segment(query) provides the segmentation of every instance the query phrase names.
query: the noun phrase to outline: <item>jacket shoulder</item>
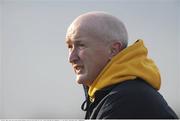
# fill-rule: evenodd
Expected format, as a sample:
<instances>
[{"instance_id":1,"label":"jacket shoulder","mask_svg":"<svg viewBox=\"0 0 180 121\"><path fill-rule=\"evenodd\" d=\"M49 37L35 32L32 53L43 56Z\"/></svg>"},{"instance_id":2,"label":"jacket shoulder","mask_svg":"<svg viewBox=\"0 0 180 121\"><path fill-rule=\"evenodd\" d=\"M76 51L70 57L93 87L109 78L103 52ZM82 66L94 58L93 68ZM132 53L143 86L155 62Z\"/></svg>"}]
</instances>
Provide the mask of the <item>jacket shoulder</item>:
<instances>
[{"instance_id":1,"label":"jacket shoulder","mask_svg":"<svg viewBox=\"0 0 180 121\"><path fill-rule=\"evenodd\" d=\"M105 97L104 102L99 112L99 118L108 118L112 119L117 118L115 119L121 118L125 118L134 119L138 118L140 119L145 118L143 119L158 118L162 119L169 118L177 118L176 115L168 105L160 93L151 86L141 79L137 79L133 80L130 80L114 86L110 93Z\"/></svg>"}]
</instances>

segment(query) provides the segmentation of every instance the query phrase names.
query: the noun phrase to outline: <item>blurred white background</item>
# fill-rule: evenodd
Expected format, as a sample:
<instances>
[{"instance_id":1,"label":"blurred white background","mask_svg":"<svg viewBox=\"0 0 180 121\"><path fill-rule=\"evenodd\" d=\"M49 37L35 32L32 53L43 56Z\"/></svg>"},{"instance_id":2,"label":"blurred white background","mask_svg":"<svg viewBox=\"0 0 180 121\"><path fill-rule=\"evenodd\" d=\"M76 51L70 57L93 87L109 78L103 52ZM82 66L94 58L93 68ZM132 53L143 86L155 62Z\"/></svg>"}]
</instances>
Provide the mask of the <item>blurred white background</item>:
<instances>
[{"instance_id":1,"label":"blurred white background","mask_svg":"<svg viewBox=\"0 0 180 121\"><path fill-rule=\"evenodd\" d=\"M80 108L81 104L84 100L84 93L81 85L78 85L75 81L75 75L67 59L68 53L65 42L65 36L67 28L72 21L78 16L83 13L91 11L105 11L116 16L124 22L129 33L129 39L131 44L140 38L143 39L149 51L149 55L157 64L160 70L162 78L162 85L160 91L168 103L176 112L180 116L180 65L180 1L178 0L103 0L99 1L93 0L0 0L0 118L37 118L79 118L84 118L84 112L82 112Z\"/></svg>"}]
</instances>

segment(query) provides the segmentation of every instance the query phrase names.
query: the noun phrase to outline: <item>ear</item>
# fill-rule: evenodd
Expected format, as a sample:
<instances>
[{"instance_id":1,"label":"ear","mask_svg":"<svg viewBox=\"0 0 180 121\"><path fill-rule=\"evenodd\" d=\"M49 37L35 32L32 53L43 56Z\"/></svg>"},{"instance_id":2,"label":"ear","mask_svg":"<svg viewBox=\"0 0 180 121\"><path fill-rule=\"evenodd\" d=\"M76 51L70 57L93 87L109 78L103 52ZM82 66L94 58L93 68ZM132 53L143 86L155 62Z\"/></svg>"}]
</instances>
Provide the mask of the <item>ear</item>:
<instances>
[{"instance_id":1,"label":"ear","mask_svg":"<svg viewBox=\"0 0 180 121\"><path fill-rule=\"evenodd\" d=\"M122 44L119 42L116 42L112 43L112 44L110 48L110 52L109 59L113 59L111 58L113 57L119 53L122 49Z\"/></svg>"}]
</instances>

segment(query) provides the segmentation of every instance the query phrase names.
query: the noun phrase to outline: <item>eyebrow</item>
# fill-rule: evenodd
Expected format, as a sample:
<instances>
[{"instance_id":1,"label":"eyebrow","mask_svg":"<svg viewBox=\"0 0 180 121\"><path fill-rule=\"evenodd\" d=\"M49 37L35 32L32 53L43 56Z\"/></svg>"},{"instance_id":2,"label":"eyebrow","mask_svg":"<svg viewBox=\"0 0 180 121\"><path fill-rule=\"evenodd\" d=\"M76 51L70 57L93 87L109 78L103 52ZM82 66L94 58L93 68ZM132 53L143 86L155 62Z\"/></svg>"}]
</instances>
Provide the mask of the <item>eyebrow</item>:
<instances>
[{"instance_id":1,"label":"eyebrow","mask_svg":"<svg viewBox=\"0 0 180 121\"><path fill-rule=\"evenodd\" d=\"M73 43L77 44L83 43L82 42L82 40L76 40L73 42L71 40L67 40L66 43L69 44Z\"/></svg>"}]
</instances>

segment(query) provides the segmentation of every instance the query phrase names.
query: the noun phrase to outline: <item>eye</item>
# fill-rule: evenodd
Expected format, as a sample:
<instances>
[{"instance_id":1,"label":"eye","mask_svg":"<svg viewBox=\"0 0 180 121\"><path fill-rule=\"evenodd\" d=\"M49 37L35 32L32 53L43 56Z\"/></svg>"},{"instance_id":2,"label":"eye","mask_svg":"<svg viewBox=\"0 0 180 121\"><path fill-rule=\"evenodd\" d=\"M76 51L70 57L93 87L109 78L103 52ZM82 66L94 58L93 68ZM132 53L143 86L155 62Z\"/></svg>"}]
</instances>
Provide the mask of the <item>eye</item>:
<instances>
[{"instance_id":1,"label":"eye","mask_svg":"<svg viewBox=\"0 0 180 121\"><path fill-rule=\"evenodd\" d=\"M80 43L79 42L78 47L81 49L85 48L85 44Z\"/></svg>"},{"instance_id":2,"label":"eye","mask_svg":"<svg viewBox=\"0 0 180 121\"><path fill-rule=\"evenodd\" d=\"M79 44L80 47L84 47L84 44Z\"/></svg>"},{"instance_id":3,"label":"eye","mask_svg":"<svg viewBox=\"0 0 180 121\"><path fill-rule=\"evenodd\" d=\"M72 47L72 45L68 45L68 48L71 49Z\"/></svg>"},{"instance_id":4,"label":"eye","mask_svg":"<svg viewBox=\"0 0 180 121\"><path fill-rule=\"evenodd\" d=\"M74 47L70 44L68 44L68 48L70 52L73 48Z\"/></svg>"}]
</instances>

